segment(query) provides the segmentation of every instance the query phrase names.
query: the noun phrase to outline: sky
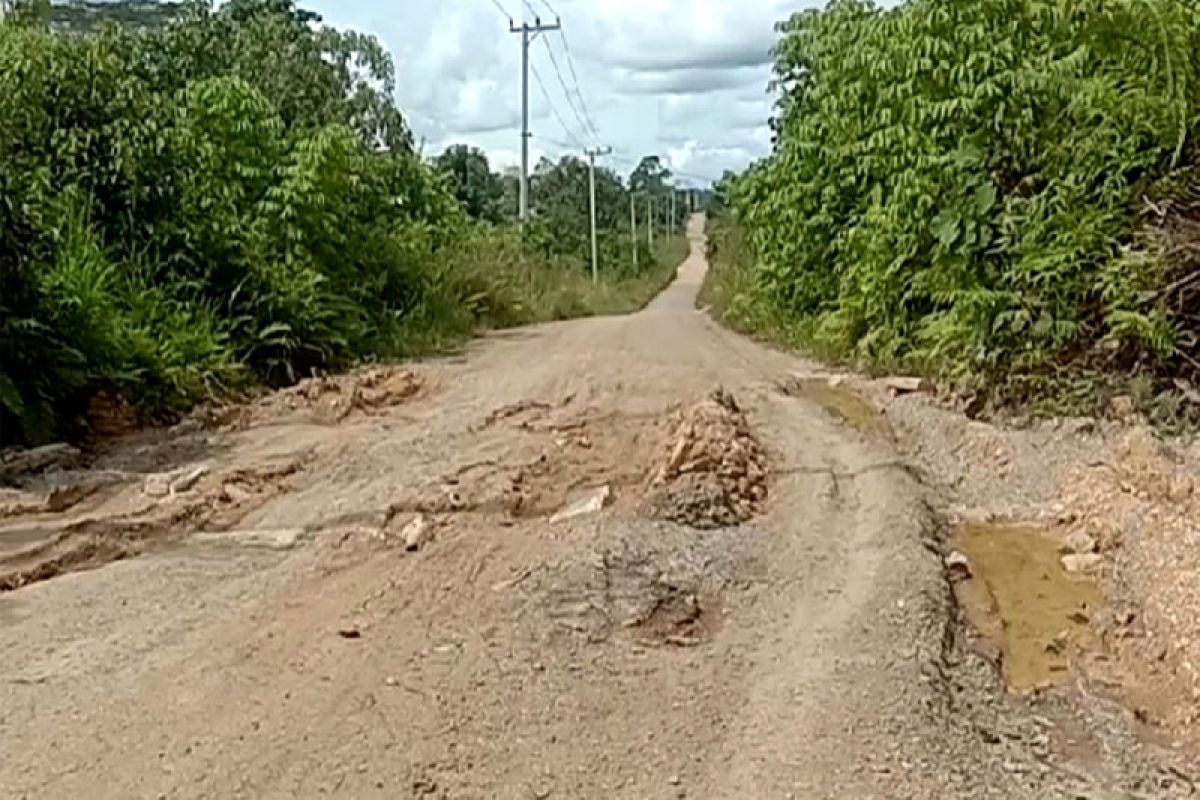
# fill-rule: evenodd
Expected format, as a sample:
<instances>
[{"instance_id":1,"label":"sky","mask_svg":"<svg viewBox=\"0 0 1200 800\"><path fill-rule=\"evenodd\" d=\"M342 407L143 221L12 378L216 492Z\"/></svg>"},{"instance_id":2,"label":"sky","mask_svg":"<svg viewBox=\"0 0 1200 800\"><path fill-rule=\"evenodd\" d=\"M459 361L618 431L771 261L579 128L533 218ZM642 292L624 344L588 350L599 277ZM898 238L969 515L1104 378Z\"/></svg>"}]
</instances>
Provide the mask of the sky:
<instances>
[{"instance_id":1,"label":"sky","mask_svg":"<svg viewBox=\"0 0 1200 800\"><path fill-rule=\"evenodd\" d=\"M509 33L509 19L532 21L534 8L545 22L561 16L563 31L543 34L531 47L531 62L544 88L531 76L531 163L598 145L613 147L614 155L598 161L626 175L643 155L660 154L682 183L703 186L720 177L725 169L739 170L769 151L772 98L768 93L775 22L818 2L764 0L301 0L300 6L319 12L328 24L374 34L388 47L396 63L398 100L426 154L432 156L451 144L464 143L485 149L497 170L520 162L520 34Z\"/></svg>"}]
</instances>

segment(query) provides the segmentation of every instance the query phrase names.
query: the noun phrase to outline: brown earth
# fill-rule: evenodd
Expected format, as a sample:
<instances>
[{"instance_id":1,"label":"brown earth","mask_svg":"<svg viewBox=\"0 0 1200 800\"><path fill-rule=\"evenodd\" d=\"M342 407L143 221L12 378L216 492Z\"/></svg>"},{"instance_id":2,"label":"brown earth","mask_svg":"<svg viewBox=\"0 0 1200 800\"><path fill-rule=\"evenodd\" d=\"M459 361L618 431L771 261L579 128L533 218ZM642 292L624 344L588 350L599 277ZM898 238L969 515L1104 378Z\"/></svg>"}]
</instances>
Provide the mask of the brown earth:
<instances>
[{"instance_id":1,"label":"brown earth","mask_svg":"<svg viewBox=\"0 0 1200 800\"><path fill-rule=\"evenodd\" d=\"M456 357L314 381L246 405L210 412L171 430L135 434L91 462L23 476L0 502L0 699L0 786L5 797L868 798L1092 798L1189 796L1190 782L1139 742L1122 716L1100 717L1068 697L1050 710L1004 694L994 666L967 645L943 570L944 540L926 490L898 454L891 426L847 425L869 405L827 414L833 400L794 389L795 374L812 366L730 334L693 308L704 271L703 220L690 225L692 251L675 284L639 314L510 331L478 342ZM583 499L599 509L552 523L549 518Z\"/></svg>"}]
</instances>

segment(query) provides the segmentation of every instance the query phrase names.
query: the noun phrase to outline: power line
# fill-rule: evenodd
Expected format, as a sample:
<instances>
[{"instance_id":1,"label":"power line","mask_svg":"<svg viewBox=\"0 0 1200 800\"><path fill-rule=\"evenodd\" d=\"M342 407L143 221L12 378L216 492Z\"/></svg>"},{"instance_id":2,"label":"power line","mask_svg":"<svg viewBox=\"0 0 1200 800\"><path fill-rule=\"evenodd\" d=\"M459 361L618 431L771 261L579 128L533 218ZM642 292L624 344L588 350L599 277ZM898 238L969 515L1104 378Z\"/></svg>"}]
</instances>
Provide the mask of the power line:
<instances>
[{"instance_id":1,"label":"power line","mask_svg":"<svg viewBox=\"0 0 1200 800\"><path fill-rule=\"evenodd\" d=\"M665 168L674 176L712 183L716 183L720 179L708 176L676 170L668 166ZM613 159L626 165L636 167L640 165L640 160L620 154L612 155Z\"/></svg>"},{"instance_id":2,"label":"power line","mask_svg":"<svg viewBox=\"0 0 1200 800\"><path fill-rule=\"evenodd\" d=\"M585 122L584 118L572 97L572 93L567 86L565 79L553 50L548 40L542 40L546 46L546 50L550 57L552 65L567 102L582 130L598 142L599 137L593 126ZM582 94L580 98L582 103Z\"/></svg>"},{"instance_id":3,"label":"power line","mask_svg":"<svg viewBox=\"0 0 1200 800\"><path fill-rule=\"evenodd\" d=\"M576 143L576 147L580 149L586 149L586 145L579 139L566 123L551 99L549 94L535 66L531 62L530 69L541 92L548 106L564 132L572 140Z\"/></svg>"},{"instance_id":4,"label":"power line","mask_svg":"<svg viewBox=\"0 0 1200 800\"><path fill-rule=\"evenodd\" d=\"M574 95L578 98L579 104L577 108L562 73L549 40L546 40L546 47L568 103L584 131L589 134L598 143L601 137L585 101L571 49L562 26L558 30L566 57L568 66L574 85ZM547 0L539 0L556 19L561 19L557 9ZM524 6L535 18L539 17L538 11L529 0L522 0Z\"/></svg>"},{"instance_id":5,"label":"power line","mask_svg":"<svg viewBox=\"0 0 1200 800\"><path fill-rule=\"evenodd\" d=\"M539 136L538 139L565 150L572 151L577 150L578 146L575 144L568 143L546 136Z\"/></svg>"},{"instance_id":6,"label":"power line","mask_svg":"<svg viewBox=\"0 0 1200 800\"><path fill-rule=\"evenodd\" d=\"M491 0L492 4L496 7L498 11L508 19L511 25L513 20L512 16L508 12L501 3L497 0Z\"/></svg>"},{"instance_id":7,"label":"power line","mask_svg":"<svg viewBox=\"0 0 1200 800\"><path fill-rule=\"evenodd\" d=\"M567 58L567 63L579 97L581 106L589 127L596 138L599 138L595 123L590 114L583 97L581 84L579 80L571 49L564 29L560 28L559 33ZM547 2L546 4L548 8L552 8Z\"/></svg>"}]
</instances>

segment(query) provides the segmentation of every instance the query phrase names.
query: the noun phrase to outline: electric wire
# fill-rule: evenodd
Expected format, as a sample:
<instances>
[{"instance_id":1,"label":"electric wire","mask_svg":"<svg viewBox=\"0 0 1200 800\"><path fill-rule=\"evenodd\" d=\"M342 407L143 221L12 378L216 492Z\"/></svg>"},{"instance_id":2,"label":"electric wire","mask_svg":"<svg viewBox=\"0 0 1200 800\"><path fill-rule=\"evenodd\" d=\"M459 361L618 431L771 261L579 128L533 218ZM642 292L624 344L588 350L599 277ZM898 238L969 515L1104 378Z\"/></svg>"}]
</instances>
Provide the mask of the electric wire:
<instances>
[{"instance_id":1,"label":"electric wire","mask_svg":"<svg viewBox=\"0 0 1200 800\"><path fill-rule=\"evenodd\" d=\"M581 83L579 80L571 48L564 28L560 28L558 32L566 54L568 67L573 80L583 113L587 123L588 127L596 138L600 138L594 121L588 109L583 95Z\"/></svg>"},{"instance_id":2,"label":"electric wire","mask_svg":"<svg viewBox=\"0 0 1200 800\"><path fill-rule=\"evenodd\" d=\"M513 18L499 1L500 0L491 0L492 3L496 8L505 18L509 20L510 24L513 22Z\"/></svg>"},{"instance_id":3,"label":"electric wire","mask_svg":"<svg viewBox=\"0 0 1200 800\"><path fill-rule=\"evenodd\" d=\"M568 105L572 112L582 131L591 136L598 146L600 138L595 130L594 126L586 122L572 96L572 92L568 87L557 58L548 40L543 40L553 68ZM576 83L576 94L579 94L578 85ZM583 97L580 93L580 103Z\"/></svg>"},{"instance_id":4,"label":"electric wire","mask_svg":"<svg viewBox=\"0 0 1200 800\"><path fill-rule=\"evenodd\" d=\"M535 65L531 62L529 66L541 93L552 113L558 122L563 131L576 145L580 149L586 149L586 146L566 123L562 116L553 102Z\"/></svg>"}]
</instances>

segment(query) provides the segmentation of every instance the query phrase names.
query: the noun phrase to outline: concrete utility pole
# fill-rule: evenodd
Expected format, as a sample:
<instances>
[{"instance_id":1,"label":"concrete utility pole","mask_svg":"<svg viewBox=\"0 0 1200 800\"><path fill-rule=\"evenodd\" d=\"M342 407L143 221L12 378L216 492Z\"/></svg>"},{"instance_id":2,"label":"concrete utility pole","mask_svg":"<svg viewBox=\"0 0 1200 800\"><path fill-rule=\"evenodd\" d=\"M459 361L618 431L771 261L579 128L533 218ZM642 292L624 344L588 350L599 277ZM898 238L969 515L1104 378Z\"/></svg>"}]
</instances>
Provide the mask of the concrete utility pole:
<instances>
[{"instance_id":1,"label":"concrete utility pole","mask_svg":"<svg viewBox=\"0 0 1200 800\"><path fill-rule=\"evenodd\" d=\"M609 146L604 148L586 149L585 151L589 161L591 245L592 261L592 273L593 283L598 283L598 254L597 231L596 195L595 172L595 157L611 154L612 150Z\"/></svg>"},{"instance_id":2,"label":"concrete utility pole","mask_svg":"<svg viewBox=\"0 0 1200 800\"><path fill-rule=\"evenodd\" d=\"M652 194L647 197L647 221L648 243L652 251L654 242L654 199Z\"/></svg>"},{"instance_id":3,"label":"concrete utility pole","mask_svg":"<svg viewBox=\"0 0 1200 800\"><path fill-rule=\"evenodd\" d=\"M561 23L559 19L552 23L543 24L539 18L535 18L533 26L523 21L520 27L510 21L510 32L522 34L522 114L520 200L519 214L522 224L529 221L529 142L531 135L529 127L529 49L531 44L540 33L561 29Z\"/></svg>"},{"instance_id":4,"label":"concrete utility pole","mask_svg":"<svg viewBox=\"0 0 1200 800\"><path fill-rule=\"evenodd\" d=\"M638 266L638 249L637 234L636 211L636 199L632 191L630 193L630 214L631 234L632 262L635 273Z\"/></svg>"}]
</instances>

